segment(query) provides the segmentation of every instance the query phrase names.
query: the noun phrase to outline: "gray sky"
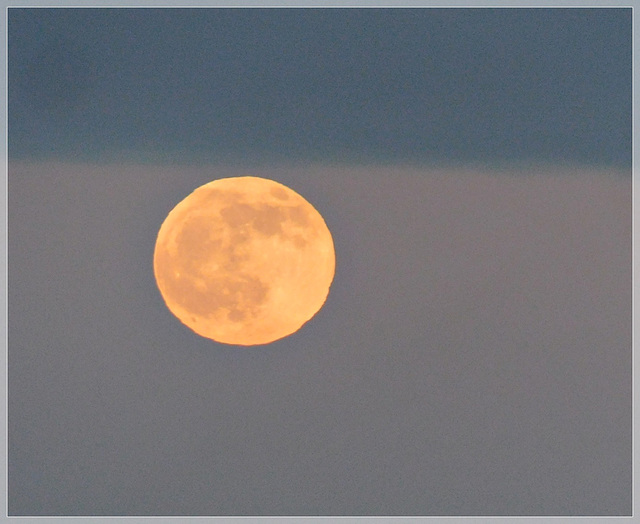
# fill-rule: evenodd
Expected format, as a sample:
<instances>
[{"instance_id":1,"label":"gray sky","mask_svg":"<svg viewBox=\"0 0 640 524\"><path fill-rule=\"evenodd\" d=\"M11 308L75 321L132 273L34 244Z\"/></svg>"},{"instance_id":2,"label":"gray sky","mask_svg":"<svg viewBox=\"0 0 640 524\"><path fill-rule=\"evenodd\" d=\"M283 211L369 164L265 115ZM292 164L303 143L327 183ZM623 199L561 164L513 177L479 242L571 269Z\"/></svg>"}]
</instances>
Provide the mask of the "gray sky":
<instances>
[{"instance_id":1,"label":"gray sky","mask_svg":"<svg viewBox=\"0 0 640 524\"><path fill-rule=\"evenodd\" d=\"M631 28L630 10L218 11L19 11L9 14L9 513L16 515L628 515L631 511ZM325 308L296 334L264 347L233 348L194 335L167 311L153 279L152 258L156 233L169 210L196 187L216 178L247 174L275 179L303 195L323 214L336 243L337 273Z\"/></svg>"},{"instance_id":2,"label":"gray sky","mask_svg":"<svg viewBox=\"0 0 640 524\"><path fill-rule=\"evenodd\" d=\"M152 10L140 9L30 10L11 10L9 25L10 154L15 157L95 159L119 157L181 162L251 159L259 162L301 160L364 162L552 162L631 166L631 9L396 9L318 9Z\"/></svg>"}]
</instances>

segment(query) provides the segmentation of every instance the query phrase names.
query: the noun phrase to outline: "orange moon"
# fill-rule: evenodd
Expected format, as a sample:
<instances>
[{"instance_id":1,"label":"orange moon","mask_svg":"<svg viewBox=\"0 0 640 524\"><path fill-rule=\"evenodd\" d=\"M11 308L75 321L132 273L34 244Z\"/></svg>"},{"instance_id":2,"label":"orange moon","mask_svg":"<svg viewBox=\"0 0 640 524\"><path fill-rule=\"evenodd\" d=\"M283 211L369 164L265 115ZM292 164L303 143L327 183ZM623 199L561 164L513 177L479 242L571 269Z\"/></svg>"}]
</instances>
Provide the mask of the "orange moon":
<instances>
[{"instance_id":1,"label":"orange moon","mask_svg":"<svg viewBox=\"0 0 640 524\"><path fill-rule=\"evenodd\" d=\"M335 273L335 254L332 236L323 218L310 203L293 190L275 181L257 177L246 176L214 180L196 189L170 211L160 228L154 249L154 274L160 292L169 310L184 324L199 335L222 343L244 346L266 344L294 333L317 313L326 300Z\"/></svg>"}]
</instances>

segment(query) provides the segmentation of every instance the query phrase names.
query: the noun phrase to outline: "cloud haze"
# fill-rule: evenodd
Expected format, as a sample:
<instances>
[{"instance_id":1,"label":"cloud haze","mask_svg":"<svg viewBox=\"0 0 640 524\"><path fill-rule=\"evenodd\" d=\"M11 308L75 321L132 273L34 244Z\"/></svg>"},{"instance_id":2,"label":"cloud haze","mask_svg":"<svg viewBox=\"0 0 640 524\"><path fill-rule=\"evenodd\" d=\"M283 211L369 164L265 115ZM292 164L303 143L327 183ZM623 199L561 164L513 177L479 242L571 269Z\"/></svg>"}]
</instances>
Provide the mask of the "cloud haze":
<instances>
[{"instance_id":1,"label":"cloud haze","mask_svg":"<svg viewBox=\"0 0 640 524\"><path fill-rule=\"evenodd\" d=\"M631 180L614 172L549 169L524 173L412 169L399 167L287 167L246 170L217 166L95 165L11 162L9 172L9 514L18 515L629 515L631 506ZM196 187L215 178L248 174L273 178L299 192L322 213L335 239L337 273L325 308L298 333L265 347L234 349L199 337L180 324L165 307L153 281L152 256L156 232L170 208Z\"/></svg>"}]
</instances>

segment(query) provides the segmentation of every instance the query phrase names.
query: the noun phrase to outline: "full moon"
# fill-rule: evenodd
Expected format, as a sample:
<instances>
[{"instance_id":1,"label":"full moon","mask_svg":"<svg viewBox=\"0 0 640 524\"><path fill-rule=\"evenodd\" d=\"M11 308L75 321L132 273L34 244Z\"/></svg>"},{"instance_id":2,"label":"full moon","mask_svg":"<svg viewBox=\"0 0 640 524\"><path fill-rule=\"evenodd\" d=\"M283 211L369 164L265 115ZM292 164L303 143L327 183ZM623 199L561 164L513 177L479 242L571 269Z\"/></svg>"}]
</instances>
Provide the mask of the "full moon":
<instances>
[{"instance_id":1,"label":"full moon","mask_svg":"<svg viewBox=\"0 0 640 524\"><path fill-rule=\"evenodd\" d=\"M293 190L275 181L251 176L216 179L196 189L171 210L161 226L156 240L153 263L156 282L168 309L184 324L199 335L222 343L244 346L266 344L294 333L317 313L326 300L335 273L335 252L331 234L323 218L310 203Z\"/></svg>"}]
</instances>

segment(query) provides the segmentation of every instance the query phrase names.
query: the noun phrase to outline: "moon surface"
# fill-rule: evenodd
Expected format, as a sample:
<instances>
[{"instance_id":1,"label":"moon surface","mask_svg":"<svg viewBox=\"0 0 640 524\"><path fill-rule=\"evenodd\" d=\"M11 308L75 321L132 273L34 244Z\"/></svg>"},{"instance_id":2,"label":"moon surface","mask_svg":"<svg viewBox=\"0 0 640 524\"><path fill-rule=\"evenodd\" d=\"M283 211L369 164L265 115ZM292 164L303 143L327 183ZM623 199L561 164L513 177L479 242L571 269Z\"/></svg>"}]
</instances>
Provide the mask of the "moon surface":
<instances>
[{"instance_id":1,"label":"moon surface","mask_svg":"<svg viewBox=\"0 0 640 524\"><path fill-rule=\"evenodd\" d=\"M154 273L159 290L169 310L184 324L201 336L223 343L248 346L268 343L294 333L317 313L326 300L335 273L335 254L332 236L323 218L314 207L295 191L273 180L249 176L214 180L196 189L170 211L159 230L154 253Z\"/></svg>"}]
</instances>

